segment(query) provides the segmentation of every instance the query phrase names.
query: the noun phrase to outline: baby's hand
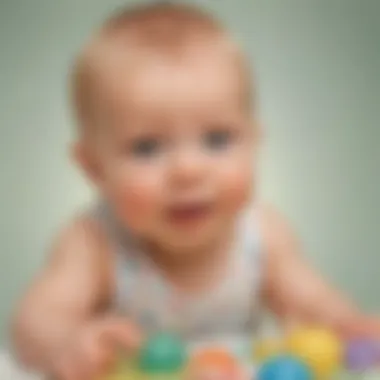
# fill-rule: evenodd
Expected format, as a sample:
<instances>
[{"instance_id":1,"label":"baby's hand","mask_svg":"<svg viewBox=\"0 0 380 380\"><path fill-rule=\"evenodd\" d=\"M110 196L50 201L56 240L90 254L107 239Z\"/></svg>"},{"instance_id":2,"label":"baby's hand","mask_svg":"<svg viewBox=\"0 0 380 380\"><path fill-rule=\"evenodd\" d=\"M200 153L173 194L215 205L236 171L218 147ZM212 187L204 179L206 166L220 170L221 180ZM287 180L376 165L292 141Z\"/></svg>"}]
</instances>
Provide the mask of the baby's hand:
<instances>
[{"instance_id":1,"label":"baby's hand","mask_svg":"<svg viewBox=\"0 0 380 380\"><path fill-rule=\"evenodd\" d=\"M141 339L138 329L132 324L124 319L108 317L104 319L91 322L82 328L78 333L52 360L51 371L54 379L61 380L97 380L108 373L111 369L117 358L118 352L120 349L128 351L134 350L139 346Z\"/></svg>"},{"instance_id":2,"label":"baby's hand","mask_svg":"<svg viewBox=\"0 0 380 380\"><path fill-rule=\"evenodd\" d=\"M380 339L380 318L378 317L356 316L341 323L340 327L340 331L344 338L350 339L353 338L359 338Z\"/></svg>"}]
</instances>

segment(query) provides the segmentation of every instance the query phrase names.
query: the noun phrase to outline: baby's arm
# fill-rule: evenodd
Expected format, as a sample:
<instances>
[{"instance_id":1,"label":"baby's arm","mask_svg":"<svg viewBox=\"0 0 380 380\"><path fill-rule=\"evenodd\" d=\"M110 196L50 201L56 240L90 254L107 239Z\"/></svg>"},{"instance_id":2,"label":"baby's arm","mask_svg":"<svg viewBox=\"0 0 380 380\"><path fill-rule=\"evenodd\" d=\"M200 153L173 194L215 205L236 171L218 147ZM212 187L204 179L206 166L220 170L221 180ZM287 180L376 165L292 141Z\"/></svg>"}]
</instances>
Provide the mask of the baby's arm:
<instances>
[{"instance_id":1,"label":"baby's arm","mask_svg":"<svg viewBox=\"0 0 380 380\"><path fill-rule=\"evenodd\" d=\"M102 317L112 292L111 267L112 263L110 259L105 241L98 226L93 222L85 218L81 218L69 226L61 235L53 248L51 258L47 266L29 289L16 311L13 324L13 340L17 355L24 364L33 368L45 371L52 371L57 360L63 360L63 354L70 346L78 348L80 344L79 339L86 334L88 340L90 335L96 335L100 339L100 333L110 334L114 329L119 330L115 335L120 338L126 335L120 321L116 323L95 322Z\"/></svg>"},{"instance_id":2,"label":"baby's arm","mask_svg":"<svg viewBox=\"0 0 380 380\"><path fill-rule=\"evenodd\" d=\"M363 316L353 303L321 277L307 262L303 256L296 238L288 224L276 211L270 208L262 208L261 213L262 231L267 252L267 262L264 289L265 298L268 305L286 324L307 323L321 324L332 328L343 335L370 334L380 334L380 320Z\"/></svg>"}]
</instances>

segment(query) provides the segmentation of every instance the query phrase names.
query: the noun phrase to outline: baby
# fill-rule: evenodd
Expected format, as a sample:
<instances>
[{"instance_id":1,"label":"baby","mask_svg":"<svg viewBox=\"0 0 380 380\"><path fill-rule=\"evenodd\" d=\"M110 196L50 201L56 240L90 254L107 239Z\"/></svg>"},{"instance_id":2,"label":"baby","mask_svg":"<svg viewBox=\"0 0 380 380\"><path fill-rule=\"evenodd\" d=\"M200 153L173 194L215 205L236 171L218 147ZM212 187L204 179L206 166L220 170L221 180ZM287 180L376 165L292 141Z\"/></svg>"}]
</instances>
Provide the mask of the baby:
<instances>
[{"instance_id":1,"label":"baby","mask_svg":"<svg viewBox=\"0 0 380 380\"><path fill-rule=\"evenodd\" d=\"M190 6L166 3L155 3L121 11L108 20L80 55L74 69L73 80L73 101L78 123L77 139L73 150L75 159L98 192L99 201L93 208L78 215L59 235L53 246L49 263L32 285L18 307L14 319L14 345L20 361L30 367L66 380L89 380L97 378L112 365L120 349L129 352L138 348L143 338L154 331L175 331L190 343L231 338L242 343L254 335L260 313L264 307L274 312L285 326L301 323L322 324L345 336L359 334L379 334L380 324L376 319L362 315L348 300L331 287L308 265L286 220L272 207L262 204L256 194L256 164L260 133L247 65L243 54L224 28L209 15Z\"/></svg>"}]
</instances>

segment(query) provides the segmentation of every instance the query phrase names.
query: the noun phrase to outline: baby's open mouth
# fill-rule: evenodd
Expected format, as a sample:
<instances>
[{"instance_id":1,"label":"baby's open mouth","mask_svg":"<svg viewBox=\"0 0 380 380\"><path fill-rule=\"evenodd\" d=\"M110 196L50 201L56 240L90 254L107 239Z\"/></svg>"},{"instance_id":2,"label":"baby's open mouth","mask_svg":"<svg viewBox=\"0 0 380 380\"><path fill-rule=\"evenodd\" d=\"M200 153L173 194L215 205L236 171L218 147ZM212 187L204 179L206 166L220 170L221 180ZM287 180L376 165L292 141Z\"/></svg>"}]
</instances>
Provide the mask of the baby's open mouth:
<instances>
[{"instance_id":1,"label":"baby's open mouth","mask_svg":"<svg viewBox=\"0 0 380 380\"><path fill-rule=\"evenodd\" d=\"M193 203L180 204L169 207L167 215L170 221L174 223L185 224L191 224L199 222L209 216L212 210L212 206L211 202L195 202Z\"/></svg>"}]
</instances>

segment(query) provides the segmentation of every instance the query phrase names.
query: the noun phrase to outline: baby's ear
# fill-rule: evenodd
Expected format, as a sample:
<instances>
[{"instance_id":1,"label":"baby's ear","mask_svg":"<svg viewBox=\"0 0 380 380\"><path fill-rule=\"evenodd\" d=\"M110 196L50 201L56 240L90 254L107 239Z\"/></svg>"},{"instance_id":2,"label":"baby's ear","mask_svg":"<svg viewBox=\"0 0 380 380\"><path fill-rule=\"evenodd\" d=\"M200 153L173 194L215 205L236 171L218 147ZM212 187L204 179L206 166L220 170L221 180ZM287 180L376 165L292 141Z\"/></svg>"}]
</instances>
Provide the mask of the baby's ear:
<instances>
[{"instance_id":1,"label":"baby's ear","mask_svg":"<svg viewBox=\"0 0 380 380\"><path fill-rule=\"evenodd\" d=\"M100 180L100 167L93 148L92 148L86 143L82 141L76 141L71 147L71 156L72 158L84 173L89 180L94 184L98 184Z\"/></svg>"}]
</instances>

